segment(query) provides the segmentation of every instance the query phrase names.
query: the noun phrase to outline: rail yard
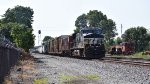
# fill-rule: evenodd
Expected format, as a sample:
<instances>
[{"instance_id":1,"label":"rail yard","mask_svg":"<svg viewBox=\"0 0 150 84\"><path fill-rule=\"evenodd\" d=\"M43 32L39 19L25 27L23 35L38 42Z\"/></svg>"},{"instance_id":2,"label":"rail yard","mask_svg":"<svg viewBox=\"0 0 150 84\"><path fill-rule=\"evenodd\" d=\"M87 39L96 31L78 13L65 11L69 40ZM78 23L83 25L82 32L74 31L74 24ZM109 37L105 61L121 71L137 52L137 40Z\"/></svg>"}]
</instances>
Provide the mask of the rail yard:
<instances>
[{"instance_id":1,"label":"rail yard","mask_svg":"<svg viewBox=\"0 0 150 84\"><path fill-rule=\"evenodd\" d=\"M25 52L24 50L20 51L19 57L20 56L22 57L25 53L30 56L33 57L31 61L29 57L29 59L27 60L22 60L19 65L11 69L10 74L4 81L4 84L9 82L12 84L22 83L29 84L90 84L88 83L97 84L149 84L150 82L150 59L132 58L125 58L126 56L124 55L129 55L134 53L133 46L129 42L125 42L121 45L113 46L108 54L106 54L106 52L104 44L104 35L102 34L102 30L99 28L82 28L79 33L74 33L71 35L62 35L48 41L41 46L37 47L34 48L29 50L30 54ZM118 57L114 57L111 55L118 55Z\"/></svg>"},{"instance_id":2,"label":"rail yard","mask_svg":"<svg viewBox=\"0 0 150 84\"><path fill-rule=\"evenodd\" d=\"M121 1L101 0L77 0L73 1L67 0L43 1L29 0L31 1L15 0L10 3L4 1L2 1L6 3L0 5L1 9L0 18L0 84L150 84L150 26L148 17L150 13L148 10L150 6L148 1L134 0ZM15 4L14 8L8 8L14 6ZM7 11L4 9L8 7Z\"/></svg>"}]
</instances>

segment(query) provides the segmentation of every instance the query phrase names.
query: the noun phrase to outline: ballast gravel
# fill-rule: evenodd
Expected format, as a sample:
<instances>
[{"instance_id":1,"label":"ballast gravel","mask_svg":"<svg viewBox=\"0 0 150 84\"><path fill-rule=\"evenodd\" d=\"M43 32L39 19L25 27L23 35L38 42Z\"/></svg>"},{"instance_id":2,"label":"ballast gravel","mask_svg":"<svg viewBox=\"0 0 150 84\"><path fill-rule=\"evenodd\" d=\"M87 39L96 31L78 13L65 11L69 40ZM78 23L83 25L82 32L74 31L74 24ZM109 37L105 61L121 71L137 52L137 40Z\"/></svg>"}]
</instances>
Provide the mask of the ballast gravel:
<instances>
[{"instance_id":1,"label":"ballast gravel","mask_svg":"<svg viewBox=\"0 0 150 84\"><path fill-rule=\"evenodd\" d=\"M146 66L142 66L125 64L113 63L107 62L103 62L97 59L85 60L87 59L79 59L75 58L63 57L47 55L35 54L37 55L33 55L41 61L43 61L43 63L38 63L38 69L40 72L40 76L42 76L48 79L48 83L57 84L65 83L68 84L108 84L150 84L150 67Z\"/></svg>"}]
</instances>

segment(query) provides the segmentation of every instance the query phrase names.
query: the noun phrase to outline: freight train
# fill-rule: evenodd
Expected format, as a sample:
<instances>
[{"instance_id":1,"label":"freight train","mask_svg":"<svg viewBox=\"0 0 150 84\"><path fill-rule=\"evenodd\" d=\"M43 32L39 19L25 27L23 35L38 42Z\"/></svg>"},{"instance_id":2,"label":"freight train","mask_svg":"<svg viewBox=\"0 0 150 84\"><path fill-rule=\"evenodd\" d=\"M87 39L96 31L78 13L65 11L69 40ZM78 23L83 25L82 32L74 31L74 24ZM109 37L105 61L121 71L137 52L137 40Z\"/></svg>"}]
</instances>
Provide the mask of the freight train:
<instances>
[{"instance_id":1,"label":"freight train","mask_svg":"<svg viewBox=\"0 0 150 84\"><path fill-rule=\"evenodd\" d=\"M42 49L36 49L39 50L43 50L45 51L40 51L38 52L42 52L54 55L71 56L81 57L90 58L100 58L105 57L105 51L104 40L104 36L101 29L99 28L83 28L78 32L80 33L74 33L71 35L62 35L53 39L48 42L44 43L44 45L40 47L44 48Z\"/></svg>"}]
</instances>

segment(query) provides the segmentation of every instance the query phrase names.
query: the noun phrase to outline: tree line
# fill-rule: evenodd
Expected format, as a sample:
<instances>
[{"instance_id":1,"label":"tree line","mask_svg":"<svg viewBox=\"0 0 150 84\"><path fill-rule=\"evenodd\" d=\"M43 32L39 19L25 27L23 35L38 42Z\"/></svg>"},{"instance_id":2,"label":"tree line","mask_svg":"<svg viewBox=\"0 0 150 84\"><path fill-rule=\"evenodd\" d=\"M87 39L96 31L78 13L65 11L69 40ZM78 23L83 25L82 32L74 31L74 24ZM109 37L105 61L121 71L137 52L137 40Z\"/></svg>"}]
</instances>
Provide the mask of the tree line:
<instances>
[{"instance_id":1,"label":"tree line","mask_svg":"<svg viewBox=\"0 0 150 84\"><path fill-rule=\"evenodd\" d=\"M100 11L96 10L90 10L87 14L83 14L79 16L78 16L75 22L76 30L75 28L74 32L77 32L81 29L79 28L90 27L96 27L101 28L105 37L105 46L107 50L108 48L109 50L110 46L114 45L118 45L122 42L129 42L133 43L135 48L135 52L138 52L150 49L150 32L148 32L149 30L144 27L140 26L128 28L124 33L122 36L123 37L119 37L115 39L114 37L117 35L118 35L116 31L116 26L115 22L111 19L107 18L107 16Z\"/></svg>"},{"instance_id":2,"label":"tree line","mask_svg":"<svg viewBox=\"0 0 150 84\"><path fill-rule=\"evenodd\" d=\"M35 37L33 33L32 35L33 30L32 26L33 18L34 11L30 7L26 7L20 6L18 5L11 9L12 8L8 8L6 12L2 15L2 19L0 19L0 34L4 35L4 36L12 42L16 44L17 46L22 48L26 51L28 52L29 48L32 48L34 45L34 39Z\"/></svg>"}]
</instances>

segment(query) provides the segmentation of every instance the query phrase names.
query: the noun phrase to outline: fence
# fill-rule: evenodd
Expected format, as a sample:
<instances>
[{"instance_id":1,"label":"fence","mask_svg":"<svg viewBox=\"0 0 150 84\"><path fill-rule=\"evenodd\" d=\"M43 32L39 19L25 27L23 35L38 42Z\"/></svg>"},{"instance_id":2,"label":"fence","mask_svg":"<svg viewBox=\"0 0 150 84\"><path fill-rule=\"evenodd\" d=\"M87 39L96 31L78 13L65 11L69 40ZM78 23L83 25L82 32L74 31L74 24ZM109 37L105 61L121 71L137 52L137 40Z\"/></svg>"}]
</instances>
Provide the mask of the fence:
<instances>
[{"instance_id":1,"label":"fence","mask_svg":"<svg viewBox=\"0 0 150 84\"><path fill-rule=\"evenodd\" d=\"M4 37L5 36L0 35L0 84L2 83L4 76L8 74L10 69L11 69L11 67L15 65L17 62L20 56L21 51L22 50L16 47L14 47L16 46L12 44L9 40Z\"/></svg>"}]
</instances>

